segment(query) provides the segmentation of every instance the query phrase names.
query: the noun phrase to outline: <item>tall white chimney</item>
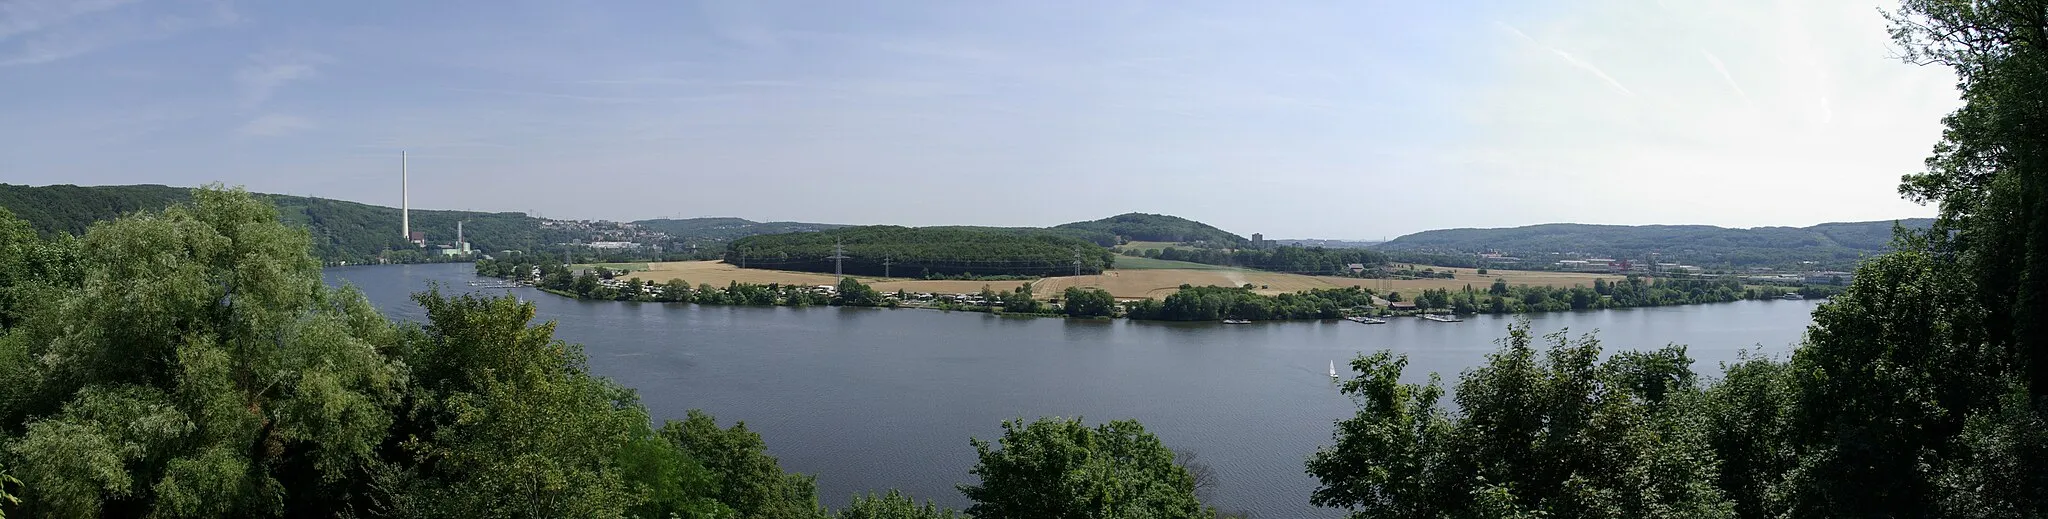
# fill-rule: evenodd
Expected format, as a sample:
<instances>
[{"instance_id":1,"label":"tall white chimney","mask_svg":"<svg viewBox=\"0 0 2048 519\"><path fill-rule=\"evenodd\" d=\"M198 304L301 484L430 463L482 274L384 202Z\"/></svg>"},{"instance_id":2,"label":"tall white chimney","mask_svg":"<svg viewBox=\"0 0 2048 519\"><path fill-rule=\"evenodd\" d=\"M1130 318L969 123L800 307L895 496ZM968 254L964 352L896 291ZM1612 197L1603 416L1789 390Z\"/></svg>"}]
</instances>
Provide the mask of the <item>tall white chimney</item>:
<instances>
[{"instance_id":1,"label":"tall white chimney","mask_svg":"<svg viewBox=\"0 0 2048 519\"><path fill-rule=\"evenodd\" d=\"M409 228L409 173L407 169L406 152L401 150L401 165L402 177L401 192L401 211L402 219L401 230L403 239L410 243L412 238Z\"/></svg>"},{"instance_id":2,"label":"tall white chimney","mask_svg":"<svg viewBox=\"0 0 2048 519\"><path fill-rule=\"evenodd\" d=\"M463 222L458 220L457 225L457 238L456 245L459 251L460 250L466 253L468 248L466 242L463 241L463 233L462 226Z\"/></svg>"}]
</instances>

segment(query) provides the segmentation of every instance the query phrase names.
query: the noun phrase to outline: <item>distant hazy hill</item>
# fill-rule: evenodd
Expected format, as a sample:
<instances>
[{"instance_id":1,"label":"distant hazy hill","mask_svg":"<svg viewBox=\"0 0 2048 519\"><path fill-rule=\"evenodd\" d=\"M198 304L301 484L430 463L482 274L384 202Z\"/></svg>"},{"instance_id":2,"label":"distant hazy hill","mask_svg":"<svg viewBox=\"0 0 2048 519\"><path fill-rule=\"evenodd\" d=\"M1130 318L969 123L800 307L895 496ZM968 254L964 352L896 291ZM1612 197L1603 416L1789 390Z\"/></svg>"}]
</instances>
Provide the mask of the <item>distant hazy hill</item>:
<instances>
[{"instance_id":1,"label":"distant hazy hill","mask_svg":"<svg viewBox=\"0 0 2048 519\"><path fill-rule=\"evenodd\" d=\"M1094 221L1078 222L1059 225L1055 229L1074 229L1109 233L1134 241L1189 242L1204 242L1229 247L1240 247L1250 243L1247 239L1203 223L1174 216L1138 213L1128 213Z\"/></svg>"},{"instance_id":2,"label":"distant hazy hill","mask_svg":"<svg viewBox=\"0 0 2048 519\"><path fill-rule=\"evenodd\" d=\"M1272 243L1283 246L1320 247L1336 249L1337 248L1367 248L1384 242L1377 241L1343 240L1323 239L1271 239Z\"/></svg>"},{"instance_id":3,"label":"distant hazy hill","mask_svg":"<svg viewBox=\"0 0 2048 519\"><path fill-rule=\"evenodd\" d=\"M1548 224L1509 228L1432 230L1403 236L1375 247L1382 250L1439 253L1474 253L1492 251L1533 259L1544 259L1553 254L1574 254L1620 258L1643 258L1654 251L1667 261L1679 261L1706 266L1745 266L1796 264L1804 260L1837 267L1886 249L1894 221L1824 223L1805 228L1773 227L1737 229L1700 225L1659 225L1635 226L1571 224ZM1906 219L1897 222L1912 229L1931 226L1932 219Z\"/></svg>"},{"instance_id":4,"label":"distant hazy hill","mask_svg":"<svg viewBox=\"0 0 2048 519\"><path fill-rule=\"evenodd\" d=\"M665 233L673 237L686 240L730 240L748 236L800 232L813 232L846 227L846 225L797 222L756 222L740 218L722 217L642 220L631 222L646 229Z\"/></svg>"}]
</instances>

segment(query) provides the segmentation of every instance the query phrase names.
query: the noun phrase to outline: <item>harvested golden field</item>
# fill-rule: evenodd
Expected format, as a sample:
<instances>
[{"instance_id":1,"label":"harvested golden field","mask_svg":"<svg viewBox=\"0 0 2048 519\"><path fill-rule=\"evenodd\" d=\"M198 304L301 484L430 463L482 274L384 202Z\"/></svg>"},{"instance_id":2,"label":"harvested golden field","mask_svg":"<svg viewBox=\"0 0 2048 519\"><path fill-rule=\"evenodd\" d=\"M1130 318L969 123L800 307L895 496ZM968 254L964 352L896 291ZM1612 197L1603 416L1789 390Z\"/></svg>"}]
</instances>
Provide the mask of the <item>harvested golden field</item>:
<instances>
[{"instance_id":1,"label":"harvested golden field","mask_svg":"<svg viewBox=\"0 0 2048 519\"><path fill-rule=\"evenodd\" d=\"M758 284L775 283L805 285L828 285L836 283L836 278L830 274L742 268L716 261L650 262L645 270L637 270L626 276L640 278L645 281L665 282L671 279L682 279L693 285L708 284L721 288L733 281ZM909 292L956 293L975 293L985 286L997 290L1010 290L1026 281L968 281L865 277L854 276L858 280L884 292L894 292L900 289Z\"/></svg>"},{"instance_id":2,"label":"harvested golden field","mask_svg":"<svg viewBox=\"0 0 2048 519\"><path fill-rule=\"evenodd\" d=\"M1474 269L1450 269L1457 271L1457 279L1443 279L1384 280L1321 276L1314 278L1331 283L1334 287L1355 286L1370 288L1382 293L1391 291L1405 294L1415 294L1427 289L1443 288L1457 290L1469 284L1476 289L1485 289L1496 279L1504 279L1511 285L1570 287L1576 285L1593 286L1595 279L1622 280L1623 276L1586 273L1539 271L1491 270L1485 275L1478 275ZM1435 267L1440 271L1448 269L1444 267Z\"/></svg>"},{"instance_id":3,"label":"harvested golden field","mask_svg":"<svg viewBox=\"0 0 2048 519\"><path fill-rule=\"evenodd\" d=\"M1459 289L1468 284L1480 289L1489 286L1494 278L1504 278L1511 284L1554 286L1592 285L1595 279L1618 280L1621 276L1560 272L1493 270L1483 277L1468 269L1458 269L1457 279L1381 280L1274 273L1244 270L1152 269L1148 270L1113 270L1101 275L1051 277L1033 283L1034 292L1041 298L1055 297L1067 287L1103 288L1120 299L1162 298L1173 293L1183 284L1195 285L1240 286L1248 283L1262 288L1256 292L1275 294L1322 288L1360 287L1411 294L1434 288ZM706 283L721 287L731 282L824 285L836 283L831 274L741 268L716 261L650 262L646 270L632 272L629 276L655 282L682 279L694 285ZM857 277L860 281L884 292L974 293L986 286L999 291L1013 289L1024 281L968 281Z\"/></svg>"},{"instance_id":4,"label":"harvested golden field","mask_svg":"<svg viewBox=\"0 0 2048 519\"><path fill-rule=\"evenodd\" d=\"M1244 270L1236 271L1170 269L1150 270L1113 270L1103 275L1045 278L1033 286L1037 294L1050 297L1071 286L1101 288L1122 299L1161 298L1176 292L1181 284L1195 285L1240 286L1248 283L1260 288L1254 291L1265 294L1277 294L1319 288L1335 288L1358 286L1382 292L1392 291L1412 294L1435 288L1460 289L1468 284L1484 289L1496 278L1505 278L1508 283L1538 286L1556 286L1591 285L1598 277L1616 281L1620 276L1574 273L1492 270L1485 276L1480 276L1467 269L1459 269L1459 279L1386 280L1288 274Z\"/></svg>"}]
</instances>

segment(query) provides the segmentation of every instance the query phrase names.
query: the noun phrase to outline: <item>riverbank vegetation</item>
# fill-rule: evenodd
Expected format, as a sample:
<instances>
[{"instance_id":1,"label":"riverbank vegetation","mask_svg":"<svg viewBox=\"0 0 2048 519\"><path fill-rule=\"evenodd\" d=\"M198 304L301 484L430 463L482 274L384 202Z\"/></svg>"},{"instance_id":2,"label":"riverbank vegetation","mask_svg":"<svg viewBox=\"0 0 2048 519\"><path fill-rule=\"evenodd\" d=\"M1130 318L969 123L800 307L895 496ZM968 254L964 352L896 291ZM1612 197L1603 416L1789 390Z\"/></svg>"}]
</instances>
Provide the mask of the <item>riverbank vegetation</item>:
<instances>
[{"instance_id":1,"label":"riverbank vegetation","mask_svg":"<svg viewBox=\"0 0 2048 519\"><path fill-rule=\"evenodd\" d=\"M1007 290L995 290L986 284L975 294L882 294L860 281L845 277L829 291L815 285L731 282L724 286L701 284L693 286L680 278L661 282L646 281L601 265L578 272L542 257L539 264L517 263L529 255L502 260L488 259L475 262L478 275L530 281L543 290L569 297L603 300L765 306L899 306L1023 315L1109 317L1169 321L1334 319L1359 314L1453 313L1458 314L1510 314L1699 304L1783 298L1790 294L1817 299L1839 294L1841 287L1824 285L1800 287L1752 287L1724 278L1654 278L1630 276L1612 283L1596 278L1592 286L1563 287L1511 285L1498 278L1483 291L1467 284L1462 290L1428 289L1413 294L1385 293L1360 287L1324 288L1277 294L1261 294L1256 286L1225 287L1185 285L1162 300L1149 298L1124 303L1120 313L1112 295L1098 288L1069 287L1058 299L1042 300L1029 282ZM1378 304L1375 295L1389 301L1413 303L1413 308L1394 309ZM1084 308L1068 311L1077 293L1083 297ZM875 294L870 297L845 297L848 293ZM1097 308L1106 298L1108 311Z\"/></svg>"},{"instance_id":2,"label":"riverbank vegetation","mask_svg":"<svg viewBox=\"0 0 2048 519\"><path fill-rule=\"evenodd\" d=\"M1781 299L1790 294L1802 298L1821 299L1840 293L1842 286L1814 285L1798 287L1749 287L1736 280L1723 278L1697 279L1629 276L1618 282L1595 280L1594 286L1554 287L1545 286L1509 285L1499 278L1482 290L1467 284L1462 290L1431 289L1412 295L1411 302L1421 311L1441 311L1459 314L1509 314L1721 303L1743 300Z\"/></svg>"}]
</instances>

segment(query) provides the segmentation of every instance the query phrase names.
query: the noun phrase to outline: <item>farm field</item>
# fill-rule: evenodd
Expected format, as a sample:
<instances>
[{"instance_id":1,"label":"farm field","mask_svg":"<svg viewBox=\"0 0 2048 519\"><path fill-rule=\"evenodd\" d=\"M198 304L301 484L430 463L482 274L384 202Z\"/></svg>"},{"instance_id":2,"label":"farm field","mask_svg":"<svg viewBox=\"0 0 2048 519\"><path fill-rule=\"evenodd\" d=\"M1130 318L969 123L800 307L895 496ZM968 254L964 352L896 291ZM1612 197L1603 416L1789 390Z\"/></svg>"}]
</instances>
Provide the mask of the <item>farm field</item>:
<instances>
[{"instance_id":1,"label":"farm field","mask_svg":"<svg viewBox=\"0 0 2048 519\"><path fill-rule=\"evenodd\" d=\"M1118 255L1112 270L1184 269L1191 270L1245 270L1237 267L1222 266L1180 261L1166 260Z\"/></svg>"},{"instance_id":2,"label":"farm field","mask_svg":"<svg viewBox=\"0 0 2048 519\"><path fill-rule=\"evenodd\" d=\"M806 285L830 285L836 283L836 278L830 274L742 268L716 261L684 261L680 262L659 262L646 264L644 270L636 270L626 276L654 282L665 282L671 279L681 279L693 285L708 284L722 288L732 282L763 284L772 283ZM911 292L962 293L978 292L983 286L998 290L1009 290L1028 281L930 280L852 276L858 280L884 293L902 290Z\"/></svg>"},{"instance_id":3,"label":"farm field","mask_svg":"<svg viewBox=\"0 0 2048 519\"><path fill-rule=\"evenodd\" d=\"M1561 272L1493 270L1483 277L1460 268L1458 279L1384 280L1290 274L1234 269L1202 265L1202 269L1165 268L1112 270L1102 275L1049 277L1033 282L1033 290L1040 298L1053 297L1068 287L1103 288L1119 299L1163 298L1177 291L1181 284L1229 286L1255 285L1257 293L1276 294L1319 288L1365 287L1384 293L1391 290L1408 295L1435 288L1460 289L1469 284L1482 290L1498 277L1513 285L1554 286L1592 285L1595 279L1619 280L1621 276ZM680 278L694 285L707 283L721 288L731 282L824 285L836 283L831 274L741 268L715 261L653 262L627 276L658 283ZM912 292L973 293L985 286L998 290L1009 290L1025 281L927 280L901 278L855 277L882 292L901 290Z\"/></svg>"},{"instance_id":4,"label":"farm field","mask_svg":"<svg viewBox=\"0 0 2048 519\"><path fill-rule=\"evenodd\" d=\"M1186 249L1187 247L1178 245L1176 242L1159 242L1137 241L1132 241L1121 245L1121 248L1128 250L1135 250L1142 251L1148 249L1158 249L1162 250L1166 248L1171 247Z\"/></svg>"}]
</instances>

